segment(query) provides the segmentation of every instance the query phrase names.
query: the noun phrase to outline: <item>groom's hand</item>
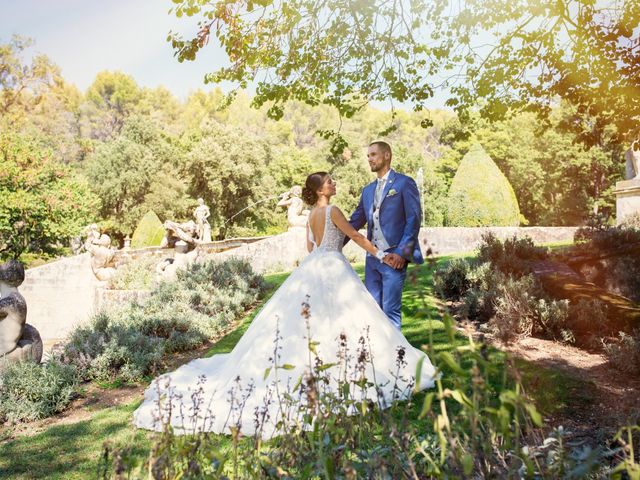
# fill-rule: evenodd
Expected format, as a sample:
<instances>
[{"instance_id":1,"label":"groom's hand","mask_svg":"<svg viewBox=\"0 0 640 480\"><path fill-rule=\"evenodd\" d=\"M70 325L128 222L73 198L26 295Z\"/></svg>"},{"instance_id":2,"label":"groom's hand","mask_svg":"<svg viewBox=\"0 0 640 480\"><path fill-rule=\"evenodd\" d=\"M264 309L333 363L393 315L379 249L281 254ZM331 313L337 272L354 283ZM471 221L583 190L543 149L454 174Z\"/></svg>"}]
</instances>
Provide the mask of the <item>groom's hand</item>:
<instances>
[{"instance_id":1,"label":"groom's hand","mask_svg":"<svg viewBox=\"0 0 640 480\"><path fill-rule=\"evenodd\" d=\"M393 253L390 253L385 256L384 261L384 262L390 266L395 269L401 269L405 266L406 262L404 258L397 254Z\"/></svg>"}]
</instances>

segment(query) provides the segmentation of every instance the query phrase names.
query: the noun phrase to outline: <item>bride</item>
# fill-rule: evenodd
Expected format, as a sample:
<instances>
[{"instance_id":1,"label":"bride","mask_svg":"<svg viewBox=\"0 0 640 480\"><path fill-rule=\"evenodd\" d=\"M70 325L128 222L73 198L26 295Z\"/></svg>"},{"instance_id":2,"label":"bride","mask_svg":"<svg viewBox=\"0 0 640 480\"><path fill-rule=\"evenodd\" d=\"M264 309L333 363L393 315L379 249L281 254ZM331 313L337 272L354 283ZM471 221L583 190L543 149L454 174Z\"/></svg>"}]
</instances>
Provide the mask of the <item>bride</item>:
<instances>
[{"instance_id":1,"label":"bride","mask_svg":"<svg viewBox=\"0 0 640 480\"><path fill-rule=\"evenodd\" d=\"M246 435L256 434L269 438L282 430L282 420L300 421L300 416L285 410L281 399L284 391L290 398L297 396L301 405L309 399L304 395L305 381L319 364L328 381L324 382L323 391L336 394L341 381L355 383L364 376L371 382L362 387L359 397L373 401L383 408L395 400L407 398L413 389L433 387L435 370L424 353L410 345L404 336L394 327L369 293L342 253L345 235L382 262L385 255L350 225L341 210L329 203L336 192L336 184L329 174L320 172L308 176L303 193L304 201L312 206L307 227L307 248L310 253L292 273L257 315L246 332L230 353L195 360L155 379L145 392L144 401L134 414L134 423L139 427L159 431L169 423L178 434L202 431L228 433L236 428ZM421 378L414 378L418 370Z\"/></svg>"}]
</instances>

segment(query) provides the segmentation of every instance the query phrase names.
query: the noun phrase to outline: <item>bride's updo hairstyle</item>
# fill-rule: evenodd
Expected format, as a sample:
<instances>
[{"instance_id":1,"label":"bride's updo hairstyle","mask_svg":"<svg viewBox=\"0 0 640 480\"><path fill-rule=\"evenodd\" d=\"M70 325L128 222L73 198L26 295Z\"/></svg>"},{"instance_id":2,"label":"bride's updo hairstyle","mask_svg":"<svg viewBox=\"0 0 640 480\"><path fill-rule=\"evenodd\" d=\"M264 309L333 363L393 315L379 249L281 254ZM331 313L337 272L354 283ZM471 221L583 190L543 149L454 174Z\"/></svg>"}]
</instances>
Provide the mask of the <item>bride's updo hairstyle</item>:
<instances>
[{"instance_id":1,"label":"bride's updo hairstyle","mask_svg":"<svg viewBox=\"0 0 640 480\"><path fill-rule=\"evenodd\" d=\"M305 185L302 191L302 199L307 205L311 206L315 205L318 200L317 190L320 189L325 182L329 174L326 172L316 172L309 175L306 180Z\"/></svg>"}]
</instances>

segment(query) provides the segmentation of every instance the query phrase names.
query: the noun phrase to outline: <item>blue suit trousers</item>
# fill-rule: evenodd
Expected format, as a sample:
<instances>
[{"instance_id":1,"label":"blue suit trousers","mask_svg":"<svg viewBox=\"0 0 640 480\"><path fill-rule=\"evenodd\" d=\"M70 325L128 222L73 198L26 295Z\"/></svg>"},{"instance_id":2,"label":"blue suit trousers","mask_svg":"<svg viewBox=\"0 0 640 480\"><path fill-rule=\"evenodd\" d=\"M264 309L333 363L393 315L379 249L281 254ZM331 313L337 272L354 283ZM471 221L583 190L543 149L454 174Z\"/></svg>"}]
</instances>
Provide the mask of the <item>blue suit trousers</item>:
<instances>
[{"instance_id":1,"label":"blue suit trousers","mask_svg":"<svg viewBox=\"0 0 640 480\"><path fill-rule=\"evenodd\" d=\"M402 270L397 270L384 263L380 262L377 258L367 254L365 266L365 285L367 289L395 327L401 329L401 317L402 295L403 288L407 273L407 264Z\"/></svg>"}]
</instances>

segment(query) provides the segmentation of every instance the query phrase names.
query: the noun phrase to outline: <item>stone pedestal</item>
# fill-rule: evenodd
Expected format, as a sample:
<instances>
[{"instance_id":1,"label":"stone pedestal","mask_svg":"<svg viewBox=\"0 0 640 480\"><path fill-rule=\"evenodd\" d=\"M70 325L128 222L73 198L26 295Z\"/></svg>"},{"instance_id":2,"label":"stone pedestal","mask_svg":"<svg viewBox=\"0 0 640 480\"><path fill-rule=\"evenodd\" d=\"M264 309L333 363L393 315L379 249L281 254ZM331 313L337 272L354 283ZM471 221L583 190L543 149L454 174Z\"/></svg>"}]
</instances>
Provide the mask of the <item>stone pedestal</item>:
<instances>
[{"instance_id":1,"label":"stone pedestal","mask_svg":"<svg viewBox=\"0 0 640 480\"><path fill-rule=\"evenodd\" d=\"M24 361L32 361L36 363L40 363L43 355L43 344L39 332L32 326L26 323L22 336L14 350L0 357L0 370L2 370L4 366L11 362Z\"/></svg>"},{"instance_id":2,"label":"stone pedestal","mask_svg":"<svg viewBox=\"0 0 640 480\"><path fill-rule=\"evenodd\" d=\"M616 196L616 224L619 225L623 222L625 218L635 213L640 213L640 179L631 179L633 180L628 180L617 182L614 192Z\"/></svg>"}]
</instances>

